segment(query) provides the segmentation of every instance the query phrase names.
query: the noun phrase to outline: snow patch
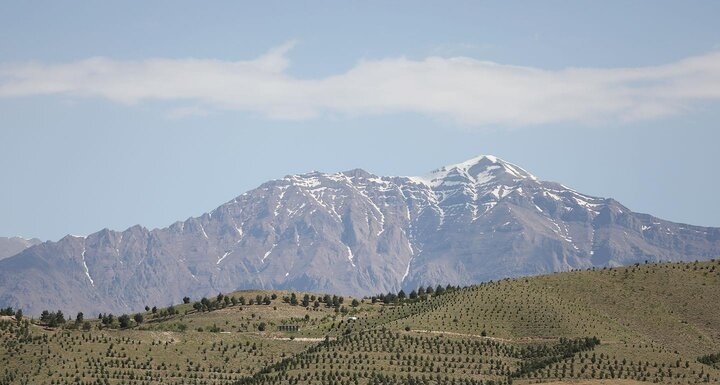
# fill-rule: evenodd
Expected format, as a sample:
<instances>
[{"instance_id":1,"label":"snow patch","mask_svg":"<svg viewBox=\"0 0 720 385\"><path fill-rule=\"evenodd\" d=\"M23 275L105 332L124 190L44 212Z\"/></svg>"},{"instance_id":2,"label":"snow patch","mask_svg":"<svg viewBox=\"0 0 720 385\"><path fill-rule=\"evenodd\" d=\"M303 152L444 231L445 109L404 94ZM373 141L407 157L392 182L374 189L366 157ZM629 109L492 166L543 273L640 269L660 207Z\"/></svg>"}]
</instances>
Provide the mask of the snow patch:
<instances>
[{"instance_id":1,"label":"snow patch","mask_svg":"<svg viewBox=\"0 0 720 385\"><path fill-rule=\"evenodd\" d=\"M354 256L351 249L348 245L345 245L347 249L348 255L347 257L350 262L353 268L357 266L354 264Z\"/></svg>"},{"instance_id":2,"label":"snow patch","mask_svg":"<svg viewBox=\"0 0 720 385\"><path fill-rule=\"evenodd\" d=\"M232 253L232 251L228 251L224 253L224 255L217 260L216 265L219 265L226 257Z\"/></svg>"},{"instance_id":3,"label":"snow patch","mask_svg":"<svg viewBox=\"0 0 720 385\"><path fill-rule=\"evenodd\" d=\"M273 244L271 248L267 251L261 259L261 263L264 263L264 260L271 254L274 249L278 244L276 243L274 244Z\"/></svg>"},{"instance_id":4,"label":"snow patch","mask_svg":"<svg viewBox=\"0 0 720 385\"><path fill-rule=\"evenodd\" d=\"M94 287L94 281L91 277L90 272L89 274L89 269L86 263L85 258L85 256L86 250L84 246L81 254L83 267L84 267L85 274L93 287Z\"/></svg>"}]
</instances>

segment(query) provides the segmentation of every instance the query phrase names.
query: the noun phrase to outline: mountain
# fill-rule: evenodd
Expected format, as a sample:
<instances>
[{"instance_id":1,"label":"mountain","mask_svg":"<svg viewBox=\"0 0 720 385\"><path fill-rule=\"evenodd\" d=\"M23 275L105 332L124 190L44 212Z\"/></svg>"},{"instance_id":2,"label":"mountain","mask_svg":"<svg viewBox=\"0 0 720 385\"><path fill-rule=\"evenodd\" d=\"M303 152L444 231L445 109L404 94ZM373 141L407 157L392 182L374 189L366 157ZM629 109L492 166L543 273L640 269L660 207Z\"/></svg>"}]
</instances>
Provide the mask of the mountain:
<instances>
[{"instance_id":1,"label":"mountain","mask_svg":"<svg viewBox=\"0 0 720 385\"><path fill-rule=\"evenodd\" d=\"M20 237L0 237L0 260L9 257L13 256L29 247L43 242L37 238L27 239Z\"/></svg>"},{"instance_id":2,"label":"mountain","mask_svg":"<svg viewBox=\"0 0 720 385\"><path fill-rule=\"evenodd\" d=\"M0 305L24 308L27 314L36 314L45 309L61 309L71 312L127 312L151 305L167 305L184 296L198 297L245 288L287 289L357 295L367 295L437 283L465 285L502 278L594 267L626 265L646 261L681 261L706 260L720 256L720 229L679 224L632 212L615 200L584 195L558 183L542 181L516 165L491 156L482 156L457 164L443 167L421 177L380 177L359 169L331 174L315 172L270 181L201 216L152 231L137 225L122 232L105 229L85 237L67 236L61 240L33 246L13 257L0 261Z\"/></svg>"}]
</instances>

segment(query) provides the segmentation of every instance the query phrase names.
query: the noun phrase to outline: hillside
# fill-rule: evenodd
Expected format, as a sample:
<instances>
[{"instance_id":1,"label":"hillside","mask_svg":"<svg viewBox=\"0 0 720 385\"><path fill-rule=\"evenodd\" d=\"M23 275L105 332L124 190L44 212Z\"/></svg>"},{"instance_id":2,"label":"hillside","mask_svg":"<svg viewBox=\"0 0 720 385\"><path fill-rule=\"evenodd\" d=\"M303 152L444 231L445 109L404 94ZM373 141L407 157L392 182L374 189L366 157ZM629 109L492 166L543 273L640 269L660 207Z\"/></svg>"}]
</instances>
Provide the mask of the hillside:
<instances>
[{"instance_id":1,"label":"hillside","mask_svg":"<svg viewBox=\"0 0 720 385\"><path fill-rule=\"evenodd\" d=\"M698 362L699 357L720 352L720 261L688 263L641 264L631 267L568 272L529 278L520 278L421 294L417 298L395 302L393 296L363 300L354 306L351 298L340 299L322 295L308 294L307 307L303 307L304 293L269 291L245 291L143 313L143 322L119 331L116 317L109 326L94 318L75 327L68 321L63 328L46 328L26 319L18 323L9 316L0 321L0 384L337 384L519 384L584 380L583 384L633 384L637 381L679 384L720 382L720 367ZM299 328L295 331L280 331L281 326Z\"/></svg>"},{"instance_id":2,"label":"hillside","mask_svg":"<svg viewBox=\"0 0 720 385\"><path fill-rule=\"evenodd\" d=\"M335 173L312 173L288 176L266 183L198 217L152 231L137 225L124 231L102 230L84 237L71 236L31 247L13 257L0 261L0 306L23 307L27 314L37 314L44 309L65 309L71 312L136 312L149 303L168 305L181 296L198 297L242 289L295 290L363 296L442 283L465 286L490 280L588 268L627 265L639 262L708 260L720 256L720 229L673 223L644 214L635 213L615 200L590 196L556 183L543 181L516 165L491 156L481 156L416 177L385 177L358 170ZM46 292L73 293L65 296L46 296Z\"/></svg>"}]
</instances>

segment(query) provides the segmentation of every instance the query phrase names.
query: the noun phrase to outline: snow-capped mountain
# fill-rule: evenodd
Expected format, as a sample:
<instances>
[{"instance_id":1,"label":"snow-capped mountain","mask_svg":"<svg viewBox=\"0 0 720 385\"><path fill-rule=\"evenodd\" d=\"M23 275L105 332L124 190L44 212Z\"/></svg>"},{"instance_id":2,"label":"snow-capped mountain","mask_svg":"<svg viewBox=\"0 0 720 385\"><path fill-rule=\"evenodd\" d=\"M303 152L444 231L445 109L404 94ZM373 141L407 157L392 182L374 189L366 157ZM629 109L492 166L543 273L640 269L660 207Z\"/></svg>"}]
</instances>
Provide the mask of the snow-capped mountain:
<instances>
[{"instance_id":1,"label":"snow-capped mountain","mask_svg":"<svg viewBox=\"0 0 720 385\"><path fill-rule=\"evenodd\" d=\"M125 312L140 309L146 305L168 305L187 295L195 298L243 288L289 289L357 295L367 295L430 284L469 284L512 276L531 275L582 268L623 265L645 261L710 259L720 256L720 229L677 224L631 211L614 200L585 195L557 183L542 181L520 167L492 156L482 156L417 177L380 177L359 169L331 174L318 172L289 176L266 183L201 216L150 231L138 225L121 232L106 229L85 237L68 236L55 243L48 242L28 248L17 256L0 261L0 306L21 307L31 315L46 309Z\"/></svg>"}]
</instances>

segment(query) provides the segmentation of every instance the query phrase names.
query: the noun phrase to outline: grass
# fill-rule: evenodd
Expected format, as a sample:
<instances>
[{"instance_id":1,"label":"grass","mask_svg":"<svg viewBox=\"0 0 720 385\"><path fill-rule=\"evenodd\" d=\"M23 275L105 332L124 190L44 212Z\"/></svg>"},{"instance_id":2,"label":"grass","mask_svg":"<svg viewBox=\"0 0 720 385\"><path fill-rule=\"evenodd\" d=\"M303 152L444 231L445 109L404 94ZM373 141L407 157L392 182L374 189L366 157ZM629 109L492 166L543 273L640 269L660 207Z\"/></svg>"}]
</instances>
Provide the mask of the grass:
<instances>
[{"instance_id":1,"label":"grass","mask_svg":"<svg viewBox=\"0 0 720 385\"><path fill-rule=\"evenodd\" d=\"M341 311L322 303L315 307L313 299L307 307L288 303L291 292L245 291L227 294L227 298L277 296L269 305L229 304L210 311L197 311L191 303L173 306L178 314L161 316L165 311L143 313L145 321L126 330L103 326L99 320L91 320L88 332L71 326L73 321L60 328L46 328L27 319L18 323L11 317L0 318L0 384L407 384L490 384L569 383L585 385L606 384L628 385L643 382L682 384L720 382L720 369L698 362L699 357L720 351L720 261L696 263L663 263L590 271L580 271L486 283L395 305L376 304L365 298L357 307L350 306L350 298L344 298ZM600 346L579 347L586 337L598 337ZM280 325L297 325L298 331L288 332L277 330Z\"/></svg>"}]
</instances>

